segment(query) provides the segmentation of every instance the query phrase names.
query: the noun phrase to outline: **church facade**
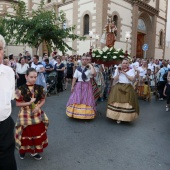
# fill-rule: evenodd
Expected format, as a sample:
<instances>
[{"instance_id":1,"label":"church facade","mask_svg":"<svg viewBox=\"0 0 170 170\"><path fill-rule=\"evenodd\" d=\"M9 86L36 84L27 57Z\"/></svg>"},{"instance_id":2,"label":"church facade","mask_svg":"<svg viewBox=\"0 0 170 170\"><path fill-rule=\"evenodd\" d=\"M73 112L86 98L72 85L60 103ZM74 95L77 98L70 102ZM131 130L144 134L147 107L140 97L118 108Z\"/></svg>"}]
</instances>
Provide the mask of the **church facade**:
<instances>
[{"instance_id":1,"label":"church facade","mask_svg":"<svg viewBox=\"0 0 170 170\"><path fill-rule=\"evenodd\" d=\"M94 48L95 46L102 48L103 46L100 42L100 37L98 41L95 35L97 34L101 37L104 28L107 23L108 16L111 15L117 27L115 47L116 48L127 50L130 55L142 58L144 57L144 52L142 48L144 44L148 44L148 49L146 53L147 58L164 58L165 52L165 42L166 32L167 14L168 0L105 0L66 0L65 3L59 5L58 7L59 11L62 10L66 13L67 25L76 25L76 29L75 33L82 36L86 36L86 42L82 41L68 42L72 47L77 50L77 54L81 54L85 52L89 51L90 45L90 40ZM93 31L94 37L90 38L87 31ZM126 32L130 32L130 37L128 40L125 38Z\"/></svg>"},{"instance_id":2,"label":"church facade","mask_svg":"<svg viewBox=\"0 0 170 170\"><path fill-rule=\"evenodd\" d=\"M108 21L108 16L111 16L117 28L116 37L116 41L114 47L118 49L122 48L125 52L127 50L129 55L144 58L144 52L142 48L144 44L148 44L148 49L146 52L146 58L164 58L165 54L165 44L166 32L167 14L168 0L45 0L45 8L55 10L57 15L60 10L65 11L66 17L66 27L69 26L76 25L75 34L86 37L85 41L73 41L66 40L71 47L77 51L74 52L68 51L69 54L82 54L88 52L91 47L96 48L96 47L101 48L105 46L99 42L103 33L103 30ZM40 1L41 0L24 0L27 4L29 10L36 9ZM47 51L43 44L40 49L40 54ZM130 38L126 39L126 32L130 32ZM93 31L93 36L89 37L89 31Z\"/></svg>"}]
</instances>

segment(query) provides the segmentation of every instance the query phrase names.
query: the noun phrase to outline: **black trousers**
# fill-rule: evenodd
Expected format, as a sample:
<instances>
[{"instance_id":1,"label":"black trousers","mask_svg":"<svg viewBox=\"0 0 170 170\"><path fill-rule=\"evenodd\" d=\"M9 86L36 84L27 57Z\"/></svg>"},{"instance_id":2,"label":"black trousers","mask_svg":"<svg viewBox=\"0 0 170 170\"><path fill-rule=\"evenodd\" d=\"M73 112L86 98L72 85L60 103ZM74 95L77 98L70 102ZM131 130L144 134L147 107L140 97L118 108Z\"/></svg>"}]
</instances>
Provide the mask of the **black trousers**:
<instances>
[{"instance_id":1,"label":"black trousers","mask_svg":"<svg viewBox=\"0 0 170 170\"><path fill-rule=\"evenodd\" d=\"M65 77L59 76L58 75L57 82L57 92L63 91L63 78Z\"/></svg>"},{"instance_id":2,"label":"black trousers","mask_svg":"<svg viewBox=\"0 0 170 170\"><path fill-rule=\"evenodd\" d=\"M160 98L164 98L163 92L166 82L164 81L159 81L158 85L158 89L160 97Z\"/></svg>"},{"instance_id":3,"label":"black trousers","mask_svg":"<svg viewBox=\"0 0 170 170\"><path fill-rule=\"evenodd\" d=\"M167 94L166 98L167 100L167 105L169 105L170 103L170 94Z\"/></svg>"},{"instance_id":4,"label":"black trousers","mask_svg":"<svg viewBox=\"0 0 170 170\"><path fill-rule=\"evenodd\" d=\"M13 134L14 128L14 122L12 118L10 117L7 118L7 119L2 122L0 122L0 170L17 170L17 168L14 153L15 146L14 133Z\"/></svg>"},{"instance_id":5,"label":"black trousers","mask_svg":"<svg viewBox=\"0 0 170 170\"><path fill-rule=\"evenodd\" d=\"M18 74L20 78L18 79L17 80L17 87L21 86L22 85L26 84L26 81L25 74L19 74L18 72Z\"/></svg>"}]
</instances>

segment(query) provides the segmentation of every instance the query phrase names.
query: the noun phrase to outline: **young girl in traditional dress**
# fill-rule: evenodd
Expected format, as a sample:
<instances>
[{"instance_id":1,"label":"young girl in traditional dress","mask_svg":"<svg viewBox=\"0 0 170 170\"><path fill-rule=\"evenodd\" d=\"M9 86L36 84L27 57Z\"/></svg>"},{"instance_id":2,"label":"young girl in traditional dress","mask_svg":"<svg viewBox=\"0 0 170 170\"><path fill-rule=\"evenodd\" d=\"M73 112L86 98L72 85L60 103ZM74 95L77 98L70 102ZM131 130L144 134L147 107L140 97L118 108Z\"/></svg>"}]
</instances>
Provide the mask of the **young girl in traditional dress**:
<instances>
[{"instance_id":1,"label":"young girl in traditional dress","mask_svg":"<svg viewBox=\"0 0 170 170\"><path fill-rule=\"evenodd\" d=\"M26 79L27 83L26 84L19 87L16 91L16 106L17 106L21 107L16 124L16 132L15 136L16 142L16 146L19 151L21 160L22 159L24 159L26 153L30 153L30 154L33 158L37 160L41 160L43 158L42 157L39 153L43 152L43 150L48 144L47 133L48 119L46 115L41 109L45 102L45 92L43 86L35 84L37 77L37 73L35 69L33 68L29 68L26 73Z\"/></svg>"},{"instance_id":2,"label":"young girl in traditional dress","mask_svg":"<svg viewBox=\"0 0 170 170\"><path fill-rule=\"evenodd\" d=\"M89 69L88 67L87 69L87 60L86 56L83 56L81 60L82 66L77 68L75 71L73 78L71 92L72 90L72 93L68 101L67 106L66 112L67 116L79 119L94 119L95 117L95 113L96 109L95 106L95 102L93 93L92 89L92 85L90 79L92 74L93 75L95 72L94 67L90 64L88 64Z\"/></svg>"}]
</instances>

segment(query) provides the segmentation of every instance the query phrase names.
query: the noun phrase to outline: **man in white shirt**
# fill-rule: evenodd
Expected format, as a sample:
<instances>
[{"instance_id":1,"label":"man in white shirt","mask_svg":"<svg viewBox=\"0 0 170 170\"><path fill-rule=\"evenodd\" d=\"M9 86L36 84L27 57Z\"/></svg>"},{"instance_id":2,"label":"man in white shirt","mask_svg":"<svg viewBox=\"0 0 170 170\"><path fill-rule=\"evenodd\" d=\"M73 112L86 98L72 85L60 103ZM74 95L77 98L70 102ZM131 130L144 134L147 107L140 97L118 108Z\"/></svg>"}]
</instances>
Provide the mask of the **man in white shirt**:
<instances>
[{"instance_id":1,"label":"man in white shirt","mask_svg":"<svg viewBox=\"0 0 170 170\"><path fill-rule=\"evenodd\" d=\"M168 63L167 68L170 69L170 61L168 61Z\"/></svg>"},{"instance_id":2,"label":"man in white shirt","mask_svg":"<svg viewBox=\"0 0 170 170\"><path fill-rule=\"evenodd\" d=\"M47 90L46 87L47 89L46 82L43 72L44 74L45 70L45 69L42 63L40 62L39 61L39 56L38 55L34 55L32 65L31 63L31 68L33 68L37 71L38 75L36 80L36 84L39 85L43 86L45 89L46 90Z\"/></svg>"},{"instance_id":3,"label":"man in white shirt","mask_svg":"<svg viewBox=\"0 0 170 170\"><path fill-rule=\"evenodd\" d=\"M52 58L49 63L53 66L54 69L54 67L57 62L56 60L57 56L57 52L53 51L55 52L52 52L51 57L52 55Z\"/></svg>"},{"instance_id":4,"label":"man in white shirt","mask_svg":"<svg viewBox=\"0 0 170 170\"><path fill-rule=\"evenodd\" d=\"M148 69L149 69L153 72L154 71L154 67L157 67L156 63L155 65L155 60L153 59L151 59L149 64L148 65Z\"/></svg>"},{"instance_id":5,"label":"man in white shirt","mask_svg":"<svg viewBox=\"0 0 170 170\"><path fill-rule=\"evenodd\" d=\"M0 170L17 170L16 163L14 155L15 143L13 131L14 129L14 122L11 117L11 100L14 99L15 88L15 84L14 71L8 66L3 65L3 61L4 53L5 42L4 38L0 35Z\"/></svg>"}]
</instances>

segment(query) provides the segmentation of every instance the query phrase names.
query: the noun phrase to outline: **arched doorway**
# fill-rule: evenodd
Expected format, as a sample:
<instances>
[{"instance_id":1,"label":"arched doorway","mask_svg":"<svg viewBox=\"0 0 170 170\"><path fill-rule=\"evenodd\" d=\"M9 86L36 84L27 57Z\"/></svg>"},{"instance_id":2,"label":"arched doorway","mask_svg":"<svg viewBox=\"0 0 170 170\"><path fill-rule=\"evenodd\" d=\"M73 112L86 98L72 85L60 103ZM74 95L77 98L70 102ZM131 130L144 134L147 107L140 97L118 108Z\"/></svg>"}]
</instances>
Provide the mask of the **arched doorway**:
<instances>
[{"instance_id":1,"label":"arched doorway","mask_svg":"<svg viewBox=\"0 0 170 170\"><path fill-rule=\"evenodd\" d=\"M139 18L138 21L138 27L137 40L136 55L137 58L143 58L144 57L144 53L142 49L142 47L145 42L145 36L147 33L146 26L144 20Z\"/></svg>"}]
</instances>

